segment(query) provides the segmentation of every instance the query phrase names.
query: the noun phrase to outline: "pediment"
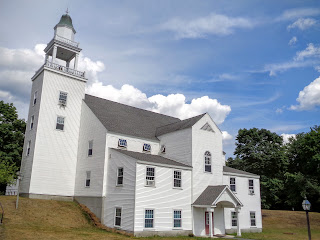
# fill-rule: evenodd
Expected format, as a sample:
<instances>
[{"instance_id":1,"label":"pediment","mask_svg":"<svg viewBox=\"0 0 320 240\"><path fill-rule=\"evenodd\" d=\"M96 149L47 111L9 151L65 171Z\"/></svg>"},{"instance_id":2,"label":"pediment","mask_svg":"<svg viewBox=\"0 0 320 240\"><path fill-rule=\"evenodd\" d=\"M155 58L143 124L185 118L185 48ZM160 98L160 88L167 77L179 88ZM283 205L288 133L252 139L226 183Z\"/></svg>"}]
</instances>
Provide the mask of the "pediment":
<instances>
[{"instance_id":1,"label":"pediment","mask_svg":"<svg viewBox=\"0 0 320 240\"><path fill-rule=\"evenodd\" d=\"M211 124L207 123L202 127L201 126L201 130L209 131L210 132L214 132L214 131L210 125Z\"/></svg>"}]
</instances>

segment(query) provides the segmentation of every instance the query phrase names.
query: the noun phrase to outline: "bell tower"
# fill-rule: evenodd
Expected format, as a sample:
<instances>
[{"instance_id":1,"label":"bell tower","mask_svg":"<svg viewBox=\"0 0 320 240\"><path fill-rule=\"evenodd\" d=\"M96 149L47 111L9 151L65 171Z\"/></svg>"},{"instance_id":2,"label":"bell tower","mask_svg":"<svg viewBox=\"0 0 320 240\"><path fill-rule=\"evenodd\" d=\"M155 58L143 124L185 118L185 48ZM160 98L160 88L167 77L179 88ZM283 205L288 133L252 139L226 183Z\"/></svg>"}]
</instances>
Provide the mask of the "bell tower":
<instances>
[{"instance_id":1,"label":"bell tower","mask_svg":"<svg viewBox=\"0 0 320 240\"><path fill-rule=\"evenodd\" d=\"M74 41L76 32L73 26L72 20L67 11L61 18L54 28L54 36L44 49L45 55L45 62L31 79L32 85L27 127L25 135L24 149L21 166L21 176L22 174L21 189L22 195L33 198L44 198L49 199L60 198L73 198L74 191L77 157L82 101L84 99L86 80L84 72L78 70L79 53L80 53L79 43Z\"/></svg>"}]
</instances>

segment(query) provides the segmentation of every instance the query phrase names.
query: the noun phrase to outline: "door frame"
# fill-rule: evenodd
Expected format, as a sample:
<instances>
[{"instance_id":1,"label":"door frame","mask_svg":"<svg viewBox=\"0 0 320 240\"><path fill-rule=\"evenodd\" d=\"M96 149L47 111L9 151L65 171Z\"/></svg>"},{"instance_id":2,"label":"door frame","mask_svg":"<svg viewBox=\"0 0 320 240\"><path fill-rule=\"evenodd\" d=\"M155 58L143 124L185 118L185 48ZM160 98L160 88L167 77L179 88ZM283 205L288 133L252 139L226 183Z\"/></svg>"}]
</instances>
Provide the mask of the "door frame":
<instances>
[{"instance_id":1,"label":"door frame","mask_svg":"<svg viewBox=\"0 0 320 240\"><path fill-rule=\"evenodd\" d=\"M210 215L209 213L211 212L205 211L205 217L204 222L205 220L204 224L205 222L205 234L208 235L210 234L209 223L209 221L207 225L207 220L210 220L208 219L210 218L207 219L207 215L211 216ZM214 234L214 213L213 211L212 218L212 224L213 236Z\"/></svg>"}]
</instances>

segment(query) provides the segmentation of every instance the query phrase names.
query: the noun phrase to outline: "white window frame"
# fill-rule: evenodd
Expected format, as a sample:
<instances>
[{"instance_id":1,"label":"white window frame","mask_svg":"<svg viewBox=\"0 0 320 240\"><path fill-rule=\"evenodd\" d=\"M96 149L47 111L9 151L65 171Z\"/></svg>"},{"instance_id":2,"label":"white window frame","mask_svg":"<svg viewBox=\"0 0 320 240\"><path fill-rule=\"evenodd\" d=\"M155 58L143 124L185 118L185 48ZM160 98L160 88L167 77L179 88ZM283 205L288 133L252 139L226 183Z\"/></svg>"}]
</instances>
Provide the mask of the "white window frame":
<instances>
[{"instance_id":1,"label":"white window frame","mask_svg":"<svg viewBox=\"0 0 320 240\"><path fill-rule=\"evenodd\" d=\"M236 211L231 211L231 226L232 228L237 227L238 221L237 222L238 216L238 215ZM235 225L233 225L234 221L235 221Z\"/></svg>"},{"instance_id":2,"label":"white window frame","mask_svg":"<svg viewBox=\"0 0 320 240\"><path fill-rule=\"evenodd\" d=\"M256 227L256 212L254 211L250 211L249 215L250 213L250 227ZM254 221L254 225L252 225L252 221ZM251 216L251 214L254 214L254 217Z\"/></svg>"},{"instance_id":3,"label":"white window frame","mask_svg":"<svg viewBox=\"0 0 320 240\"><path fill-rule=\"evenodd\" d=\"M26 156L29 156L31 151L31 140L29 140L27 146L26 152Z\"/></svg>"},{"instance_id":4,"label":"white window frame","mask_svg":"<svg viewBox=\"0 0 320 240\"><path fill-rule=\"evenodd\" d=\"M122 216L122 207L120 207L116 206L114 212L114 226L118 228L121 228ZM120 225L116 225L116 218L119 218L119 216L117 216L117 209L120 209Z\"/></svg>"},{"instance_id":5,"label":"white window frame","mask_svg":"<svg viewBox=\"0 0 320 240\"><path fill-rule=\"evenodd\" d=\"M56 123L56 125L55 129L59 131L64 131L65 127L65 121L66 117L62 116L57 116ZM63 129L59 129L57 128L57 124L61 124L62 123L58 123L58 119L60 119L58 118L63 119Z\"/></svg>"},{"instance_id":6,"label":"white window frame","mask_svg":"<svg viewBox=\"0 0 320 240\"><path fill-rule=\"evenodd\" d=\"M37 102L37 99L38 91L35 91L33 95L33 106L35 106Z\"/></svg>"},{"instance_id":7,"label":"white window frame","mask_svg":"<svg viewBox=\"0 0 320 240\"><path fill-rule=\"evenodd\" d=\"M144 211L144 229L154 229L155 227L155 210L151 208L145 208ZM152 219L152 227L146 227L146 220L148 219ZM146 218L146 211L152 211L152 217L154 218Z\"/></svg>"},{"instance_id":8,"label":"white window frame","mask_svg":"<svg viewBox=\"0 0 320 240\"><path fill-rule=\"evenodd\" d=\"M146 166L145 177L145 186L150 187L155 187L156 170L156 168L152 166ZM154 169L153 173L154 171L154 175L152 177L151 175L147 175L148 171L148 168L152 168ZM148 184L148 181L153 181L153 184ZM147 178L151 178L153 177L153 180Z\"/></svg>"},{"instance_id":9,"label":"white window frame","mask_svg":"<svg viewBox=\"0 0 320 240\"><path fill-rule=\"evenodd\" d=\"M204 172L207 173L212 173L212 155L210 151L205 151L204 156ZM206 166L210 166L210 171L208 171L206 170ZM207 163L207 160L211 161L209 162L211 163ZM210 155L207 155L208 154Z\"/></svg>"},{"instance_id":10,"label":"white window frame","mask_svg":"<svg viewBox=\"0 0 320 240\"><path fill-rule=\"evenodd\" d=\"M63 91L60 91L59 94L59 105L64 106L68 105L67 104L68 93Z\"/></svg>"},{"instance_id":11,"label":"white window frame","mask_svg":"<svg viewBox=\"0 0 320 240\"><path fill-rule=\"evenodd\" d=\"M127 140L125 139L119 139L118 142L118 147L125 148L127 147Z\"/></svg>"},{"instance_id":12,"label":"white window frame","mask_svg":"<svg viewBox=\"0 0 320 240\"><path fill-rule=\"evenodd\" d=\"M151 152L151 144L145 143L143 145L143 151L146 152Z\"/></svg>"},{"instance_id":13,"label":"white window frame","mask_svg":"<svg viewBox=\"0 0 320 240\"><path fill-rule=\"evenodd\" d=\"M117 175L116 186L123 186L124 178L124 167L118 167L117 170ZM122 176L120 176L119 174L119 170L122 169ZM121 178L122 177L122 182L123 183L119 184L119 178Z\"/></svg>"},{"instance_id":14,"label":"white window frame","mask_svg":"<svg viewBox=\"0 0 320 240\"><path fill-rule=\"evenodd\" d=\"M182 209L174 209L173 212L173 228L176 229L182 229ZM180 218L175 218L175 211L180 211ZM175 227L175 220L180 220L180 226L179 227Z\"/></svg>"},{"instance_id":15,"label":"white window frame","mask_svg":"<svg viewBox=\"0 0 320 240\"><path fill-rule=\"evenodd\" d=\"M30 119L30 130L32 130L34 126L34 115L32 115Z\"/></svg>"},{"instance_id":16,"label":"white window frame","mask_svg":"<svg viewBox=\"0 0 320 240\"><path fill-rule=\"evenodd\" d=\"M254 187L254 179L248 179L248 187L249 195L254 195L255 194ZM250 186L250 181L252 181L252 186Z\"/></svg>"},{"instance_id":17,"label":"white window frame","mask_svg":"<svg viewBox=\"0 0 320 240\"><path fill-rule=\"evenodd\" d=\"M85 187L88 188L90 188L91 184L91 171L86 171L86 172ZM88 179L90 181L88 182L89 184L88 186L87 183Z\"/></svg>"},{"instance_id":18,"label":"white window frame","mask_svg":"<svg viewBox=\"0 0 320 240\"><path fill-rule=\"evenodd\" d=\"M88 143L88 157L92 157L93 155L93 140L89 140Z\"/></svg>"},{"instance_id":19,"label":"white window frame","mask_svg":"<svg viewBox=\"0 0 320 240\"><path fill-rule=\"evenodd\" d=\"M182 189L182 172L183 171L174 169L173 172L173 188L180 189ZM175 180L180 180L180 186L175 186ZM180 178L176 178L175 173L176 172L180 172Z\"/></svg>"},{"instance_id":20,"label":"white window frame","mask_svg":"<svg viewBox=\"0 0 320 240\"><path fill-rule=\"evenodd\" d=\"M230 177L229 181L229 185L230 189L233 193L236 193L236 177ZM234 179L234 183L231 183L231 180ZM231 186L234 186L234 190L233 190Z\"/></svg>"}]
</instances>

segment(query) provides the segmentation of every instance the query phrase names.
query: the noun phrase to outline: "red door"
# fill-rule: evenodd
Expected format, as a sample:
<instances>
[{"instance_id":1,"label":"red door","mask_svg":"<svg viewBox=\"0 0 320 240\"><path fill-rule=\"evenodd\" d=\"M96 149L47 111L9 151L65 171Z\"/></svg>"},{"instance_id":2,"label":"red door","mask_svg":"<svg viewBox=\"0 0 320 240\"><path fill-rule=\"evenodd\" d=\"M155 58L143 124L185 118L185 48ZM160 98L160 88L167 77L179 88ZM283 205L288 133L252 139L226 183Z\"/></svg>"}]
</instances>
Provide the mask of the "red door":
<instances>
[{"instance_id":1,"label":"red door","mask_svg":"<svg viewBox=\"0 0 320 240\"><path fill-rule=\"evenodd\" d=\"M205 212L205 229L206 235L209 235L209 216L210 216L209 212ZM214 233L214 217L212 213L212 223L213 235Z\"/></svg>"}]
</instances>

